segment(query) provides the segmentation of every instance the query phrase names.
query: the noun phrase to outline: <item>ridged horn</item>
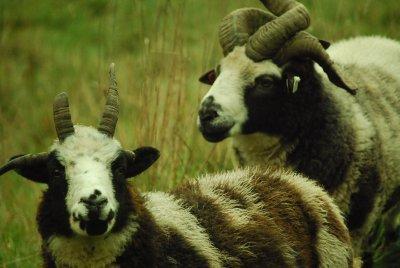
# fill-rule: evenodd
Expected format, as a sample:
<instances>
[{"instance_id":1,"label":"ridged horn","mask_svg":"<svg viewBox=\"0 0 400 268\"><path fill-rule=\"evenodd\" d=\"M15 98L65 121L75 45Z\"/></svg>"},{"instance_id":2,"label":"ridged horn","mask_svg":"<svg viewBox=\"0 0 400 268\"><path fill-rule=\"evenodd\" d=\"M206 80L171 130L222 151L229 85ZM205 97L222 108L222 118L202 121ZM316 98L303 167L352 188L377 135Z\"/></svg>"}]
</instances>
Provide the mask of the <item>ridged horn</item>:
<instances>
[{"instance_id":1,"label":"ridged horn","mask_svg":"<svg viewBox=\"0 0 400 268\"><path fill-rule=\"evenodd\" d=\"M56 132L59 140L61 142L65 140L65 138L74 133L74 129L70 114L68 98L67 94L64 91L56 96L53 105L53 114Z\"/></svg>"},{"instance_id":2,"label":"ridged horn","mask_svg":"<svg viewBox=\"0 0 400 268\"><path fill-rule=\"evenodd\" d=\"M354 95L357 91L350 81L345 80L345 76L340 69L330 58L325 49L329 47L329 42L319 40L313 36L302 31L309 27L310 21L309 13L306 8L301 4L294 0L260 0L267 9L273 13L273 14L256 9L240 9L231 13L223 19L220 28L220 42L223 49L224 55L228 54L234 47L246 44L246 52L247 56L255 61L260 61L266 59L275 59L276 62L281 65L293 58L298 57L309 57L321 66L328 76L329 80L337 86L342 88Z\"/></svg>"},{"instance_id":3,"label":"ridged horn","mask_svg":"<svg viewBox=\"0 0 400 268\"><path fill-rule=\"evenodd\" d=\"M317 38L306 32L300 32L292 39L285 44L274 57L274 61L279 65L283 64L294 58L309 58L316 62L321 66L331 82L337 86L342 88L354 96L356 94L356 90L354 85L352 85L351 81L344 81L345 74L341 73L341 69L333 62L319 40Z\"/></svg>"},{"instance_id":4,"label":"ridged horn","mask_svg":"<svg viewBox=\"0 0 400 268\"><path fill-rule=\"evenodd\" d=\"M112 62L109 69L109 86L105 108L101 119L98 128L99 131L105 134L110 137L114 137L115 129L118 119L119 109L119 98L117 88L117 84L115 72L115 66Z\"/></svg>"},{"instance_id":5,"label":"ridged horn","mask_svg":"<svg viewBox=\"0 0 400 268\"><path fill-rule=\"evenodd\" d=\"M276 16L268 12L259 9L253 8L242 8L232 12L223 18L220 24L219 29L219 41L223 51L224 57L233 50L235 46L241 46L247 43L251 35L253 35L260 27L273 20L276 19Z\"/></svg>"},{"instance_id":6,"label":"ridged horn","mask_svg":"<svg viewBox=\"0 0 400 268\"><path fill-rule=\"evenodd\" d=\"M272 58L280 49L283 45L286 42L299 32L308 28L310 24L310 18L309 13L305 6L293 0L260 0L272 13L278 17L262 26L250 37L246 47L246 54L255 61L260 61L268 58Z\"/></svg>"},{"instance_id":7,"label":"ridged horn","mask_svg":"<svg viewBox=\"0 0 400 268\"><path fill-rule=\"evenodd\" d=\"M4 166L0 167L0 176L9 171L28 167L33 167L37 166L48 158L48 153L43 152L45 153L34 154L30 154L16 157L10 160Z\"/></svg>"}]
</instances>

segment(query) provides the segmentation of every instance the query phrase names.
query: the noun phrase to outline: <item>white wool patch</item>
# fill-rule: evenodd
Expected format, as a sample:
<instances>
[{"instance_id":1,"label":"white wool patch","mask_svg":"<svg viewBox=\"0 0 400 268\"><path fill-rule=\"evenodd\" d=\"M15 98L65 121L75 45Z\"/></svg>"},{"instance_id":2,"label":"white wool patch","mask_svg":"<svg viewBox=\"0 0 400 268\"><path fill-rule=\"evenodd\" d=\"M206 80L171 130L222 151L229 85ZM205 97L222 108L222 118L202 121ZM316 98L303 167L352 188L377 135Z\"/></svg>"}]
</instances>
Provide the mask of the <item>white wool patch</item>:
<instances>
[{"instance_id":1,"label":"white wool patch","mask_svg":"<svg viewBox=\"0 0 400 268\"><path fill-rule=\"evenodd\" d=\"M65 167L66 178L68 186L68 190L66 198L66 205L70 215L74 214L86 215L87 211L86 207L80 200L83 198L87 198L97 190L101 192L101 198L107 198L108 202L102 210L100 217L103 220L107 218L109 212L112 210L116 212L118 207L112 182L111 164L119 154L121 147L120 142L101 133L96 129L91 127L76 125L74 134L68 137L60 144L57 140L50 150L56 150L58 159ZM79 222L73 221L71 217L70 221L72 229L77 233L84 235L85 234L79 227ZM113 221L108 226L108 231L113 227Z\"/></svg>"},{"instance_id":2,"label":"white wool patch","mask_svg":"<svg viewBox=\"0 0 400 268\"><path fill-rule=\"evenodd\" d=\"M258 215L262 213L263 207L262 203L258 202L259 196L254 191L251 186L252 176L247 168L243 170L237 170L218 174L206 175L198 179L198 182L200 190L204 195L210 198L213 202L217 206L232 219L231 223L240 228L245 228L247 224L251 221L253 215ZM230 198L224 195L222 190L218 188L221 186L228 188L239 195L244 199L247 206L246 208L242 208L238 201Z\"/></svg>"},{"instance_id":3,"label":"white wool patch","mask_svg":"<svg viewBox=\"0 0 400 268\"><path fill-rule=\"evenodd\" d=\"M394 78L400 80L400 43L394 40L388 38L377 36L371 36L367 37L359 37L347 39L334 44L328 49L328 53L335 62L348 65L355 64L362 67L373 68L379 67L380 68L389 74Z\"/></svg>"},{"instance_id":4,"label":"white wool patch","mask_svg":"<svg viewBox=\"0 0 400 268\"><path fill-rule=\"evenodd\" d=\"M348 261L352 254L350 246L345 244L331 234L327 232L326 228L322 228L318 233L317 240L317 245L321 266L319 266L324 268L337 267L348 267Z\"/></svg>"},{"instance_id":5,"label":"white wool patch","mask_svg":"<svg viewBox=\"0 0 400 268\"><path fill-rule=\"evenodd\" d=\"M348 267L348 260L352 254L351 246L342 242L332 234L328 232L326 213L323 207L328 206L336 217L341 229L346 229L343 217L338 207L334 203L334 202L322 188L317 186L315 182L295 173L282 171L276 171L277 175L290 184L299 192L304 203L308 205L310 209L312 209L314 215L318 215L317 221L323 226L317 230L317 250L319 254L321 265L321 267Z\"/></svg>"},{"instance_id":6,"label":"white wool patch","mask_svg":"<svg viewBox=\"0 0 400 268\"><path fill-rule=\"evenodd\" d=\"M324 219L327 213L320 207L324 204L328 205L335 215L344 228L345 227L344 220L342 213L331 197L329 195L324 189L318 186L316 182L305 177L300 174L293 172L281 170L273 172L278 176L283 180L284 180L294 187L300 193L302 200L317 212L321 217L320 219Z\"/></svg>"},{"instance_id":7,"label":"white wool patch","mask_svg":"<svg viewBox=\"0 0 400 268\"><path fill-rule=\"evenodd\" d=\"M233 51L226 56L221 62L221 72L208 92L203 99L203 101L207 98L211 96L214 98L214 102L222 107L218 116L231 118L234 120L235 124L230 131L231 136L241 133L242 125L248 120L248 112L244 100L245 88L249 85L253 84L256 77L260 75L272 75L281 77L282 70L270 60L261 61L256 63L246 56L244 47L236 47Z\"/></svg>"},{"instance_id":8,"label":"white wool patch","mask_svg":"<svg viewBox=\"0 0 400 268\"><path fill-rule=\"evenodd\" d=\"M152 192L146 194L147 200L145 205L150 212L154 217L155 220L159 227L164 228L171 228L177 231L190 245L194 247L199 254L206 258L210 267L222 267L223 256L212 243L205 229L199 225L197 218L191 214L189 210L183 206L181 202L165 192Z\"/></svg>"},{"instance_id":9,"label":"white wool patch","mask_svg":"<svg viewBox=\"0 0 400 268\"><path fill-rule=\"evenodd\" d=\"M305 203L310 205L316 208L319 208L321 204L327 203L332 205L335 213L341 218L341 214L335 205L332 199L330 199L328 195L323 188L317 186L316 182L305 177L298 173L292 172L285 170L278 170L268 174L271 174L273 176L279 177L283 180L294 187L300 194L302 199ZM319 215L324 216L325 212L321 209Z\"/></svg>"},{"instance_id":10,"label":"white wool patch","mask_svg":"<svg viewBox=\"0 0 400 268\"><path fill-rule=\"evenodd\" d=\"M133 236L139 227L135 216L131 215L128 223L124 229L117 233L112 233L105 236L97 237L80 236L76 235L70 238L52 235L47 241L49 250L54 258L57 266L82 267L105 267L110 265L115 262L117 257L120 256L132 240Z\"/></svg>"},{"instance_id":11,"label":"white wool patch","mask_svg":"<svg viewBox=\"0 0 400 268\"><path fill-rule=\"evenodd\" d=\"M288 167L286 163L287 158L287 154L294 148L294 144L284 146L281 142L281 138L277 136L270 135L262 133L253 133L255 134L243 135L238 135L233 138L233 147L237 148L240 152L240 156L245 160L246 164L250 165L269 166Z\"/></svg>"}]
</instances>

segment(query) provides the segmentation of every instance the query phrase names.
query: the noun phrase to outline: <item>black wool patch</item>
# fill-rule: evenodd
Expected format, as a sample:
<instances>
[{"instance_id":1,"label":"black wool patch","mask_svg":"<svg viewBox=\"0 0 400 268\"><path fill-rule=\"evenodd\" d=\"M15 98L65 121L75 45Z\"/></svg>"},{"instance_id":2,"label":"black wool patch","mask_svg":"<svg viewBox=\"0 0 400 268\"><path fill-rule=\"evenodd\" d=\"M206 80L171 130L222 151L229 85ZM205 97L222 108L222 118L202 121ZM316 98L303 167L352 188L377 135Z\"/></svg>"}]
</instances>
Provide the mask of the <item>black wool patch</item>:
<instances>
[{"instance_id":1,"label":"black wool patch","mask_svg":"<svg viewBox=\"0 0 400 268\"><path fill-rule=\"evenodd\" d=\"M56 157L56 152L52 152L49 156L47 166L48 171L51 176L48 185L48 189L44 191L42 200L39 206L37 216L37 220L39 232L45 242L51 235L71 236L73 234L69 224L69 214L65 202L68 189L68 185L65 176L65 171L63 167Z\"/></svg>"}]
</instances>

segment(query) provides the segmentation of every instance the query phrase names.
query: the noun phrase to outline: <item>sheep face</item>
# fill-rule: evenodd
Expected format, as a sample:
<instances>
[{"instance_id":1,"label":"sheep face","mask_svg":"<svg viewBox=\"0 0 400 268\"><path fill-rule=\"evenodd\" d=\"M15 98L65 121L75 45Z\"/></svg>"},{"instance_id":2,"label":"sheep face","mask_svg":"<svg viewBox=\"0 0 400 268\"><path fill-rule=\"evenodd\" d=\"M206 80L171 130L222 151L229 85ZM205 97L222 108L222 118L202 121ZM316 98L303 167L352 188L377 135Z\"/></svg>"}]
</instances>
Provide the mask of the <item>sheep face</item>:
<instances>
[{"instance_id":1,"label":"sheep face","mask_svg":"<svg viewBox=\"0 0 400 268\"><path fill-rule=\"evenodd\" d=\"M33 155L19 155L12 158L7 164L0 168L0 175L12 170L29 180L47 184L48 188L44 193L39 209L37 218L40 232L45 240L53 235L64 236L78 235L85 236L97 236L118 231L125 226L130 214L134 209L127 183L127 179L136 176L152 165L159 157L159 151L150 147L142 147L132 151L122 149L118 141L92 127L76 125L73 133L62 141L57 140L53 145L50 152Z\"/></svg>"},{"instance_id":2,"label":"sheep face","mask_svg":"<svg viewBox=\"0 0 400 268\"><path fill-rule=\"evenodd\" d=\"M288 68L283 69L279 67L270 60L265 60L261 62L255 62L246 56L244 47L236 47L233 51L224 58L216 69L208 73L199 80L212 85L209 91L202 100L198 118L198 126L205 139L212 142L219 142L227 137L239 134L248 134L260 131L272 134L279 134L278 126L285 124L284 119L284 115L292 104L296 94L293 92L297 90L297 84L299 77L291 75L287 70Z\"/></svg>"},{"instance_id":3,"label":"sheep face","mask_svg":"<svg viewBox=\"0 0 400 268\"><path fill-rule=\"evenodd\" d=\"M125 191L117 184L119 173L114 172L112 165L119 155L121 151L121 146L116 140L112 139L92 128L79 126L75 128L75 133L60 143L53 144L52 153L49 162L49 174L53 175L49 182L49 192L56 194L60 194L57 188L53 190L52 188L64 184L64 192L65 196L56 197L61 202L65 202L65 207L67 211L69 225L74 232L81 235L97 235L109 232L114 225L115 221L115 216L118 210L119 204L116 197L116 191Z\"/></svg>"},{"instance_id":4,"label":"sheep face","mask_svg":"<svg viewBox=\"0 0 400 268\"><path fill-rule=\"evenodd\" d=\"M93 236L105 235L110 232L117 231L124 226L128 218L128 214L133 210L131 196L127 186L127 178L133 177L144 171L156 161L159 155L158 150L150 147L142 147L133 151L123 150L119 142L112 138L91 127L76 125L73 133L62 141L57 140L53 145L50 152L36 161L27 162L14 170L26 178L38 182L46 183L49 187L44 193L42 202L39 208L38 216L39 230L41 234L68 236L72 235Z\"/></svg>"}]
</instances>

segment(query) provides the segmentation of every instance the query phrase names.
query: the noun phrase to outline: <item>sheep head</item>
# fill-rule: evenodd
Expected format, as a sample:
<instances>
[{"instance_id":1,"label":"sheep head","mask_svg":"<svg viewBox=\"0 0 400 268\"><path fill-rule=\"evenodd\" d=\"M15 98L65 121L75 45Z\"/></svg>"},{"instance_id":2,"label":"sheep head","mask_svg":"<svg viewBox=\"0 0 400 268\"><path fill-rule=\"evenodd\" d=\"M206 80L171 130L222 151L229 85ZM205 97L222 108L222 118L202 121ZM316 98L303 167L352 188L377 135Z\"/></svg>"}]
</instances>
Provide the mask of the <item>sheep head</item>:
<instances>
[{"instance_id":1,"label":"sheep head","mask_svg":"<svg viewBox=\"0 0 400 268\"><path fill-rule=\"evenodd\" d=\"M198 123L201 131L207 140L215 142L236 134L253 132L258 131L253 129L243 130L244 126L251 116L250 105L254 108L258 101L260 105L272 107L286 100L286 95L293 95L299 87L299 83L307 78L313 67L312 62L318 63L333 84L352 94L356 92L352 83L342 71L341 67L336 65L330 58L326 50L329 46L328 42L319 39L304 31L310 26L310 18L307 9L301 4L293 0L260 0L269 11L265 11L254 8L245 8L234 11L225 17L222 21L219 28L219 40L225 57L221 61L217 68L206 73L198 80L206 84L212 85L210 90L203 99L199 113ZM280 116L277 111L275 116ZM267 111L257 111L258 113Z\"/></svg>"},{"instance_id":2,"label":"sheep head","mask_svg":"<svg viewBox=\"0 0 400 268\"><path fill-rule=\"evenodd\" d=\"M58 138L52 146L50 152L45 153L21 155L11 158L0 170L0 175L12 170L32 181L44 183L48 185L42 204L48 211L38 218L55 217L48 222L56 223L47 228L54 229L50 233L65 235L69 235L73 233L81 235L102 235L108 233L116 225L121 225L127 216L123 212L130 203L127 199L129 195L125 179L138 175L152 165L159 157L159 151L150 147L142 147L135 150L123 150L119 142L113 136L118 118L119 104L117 86L114 68L114 64L110 65L110 84L107 96L106 106L97 129L92 127L77 125L73 125L70 114L67 93L62 93L56 96L53 107L55 126ZM50 232L44 229L43 233Z\"/></svg>"},{"instance_id":3,"label":"sheep head","mask_svg":"<svg viewBox=\"0 0 400 268\"><path fill-rule=\"evenodd\" d=\"M219 31L219 40L225 56L232 51L235 46L245 45L245 53L252 60L257 62L268 59L272 59L277 65L281 66L294 58L310 58L319 64L325 71L332 83L346 90L352 94L355 94L355 89L350 85L351 81L346 81L340 70L329 57L325 50L329 47L329 43L325 41L319 40L310 34L303 31L309 27L310 23L310 18L307 9L301 4L294 0L261 0L267 9L271 10L273 14L257 9L252 8L246 9L240 9L231 13L222 20Z\"/></svg>"}]
</instances>

